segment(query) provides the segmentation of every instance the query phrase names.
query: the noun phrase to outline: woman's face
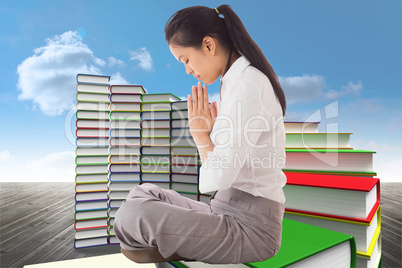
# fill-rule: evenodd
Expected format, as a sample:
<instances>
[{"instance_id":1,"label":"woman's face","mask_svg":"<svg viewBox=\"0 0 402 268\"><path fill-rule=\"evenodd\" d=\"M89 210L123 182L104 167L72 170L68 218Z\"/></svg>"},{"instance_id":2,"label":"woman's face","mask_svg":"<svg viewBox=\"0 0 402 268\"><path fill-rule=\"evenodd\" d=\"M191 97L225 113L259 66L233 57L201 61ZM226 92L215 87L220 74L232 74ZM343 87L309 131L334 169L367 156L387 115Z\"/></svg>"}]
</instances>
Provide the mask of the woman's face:
<instances>
[{"instance_id":1,"label":"woman's face","mask_svg":"<svg viewBox=\"0 0 402 268\"><path fill-rule=\"evenodd\" d=\"M212 84L223 74L222 65L215 53L211 53L211 48L203 45L200 49L198 49L191 47L184 47L175 45L171 44L173 45L169 45L171 52L175 57L179 61L185 65L186 73L193 75L197 79L205 84Z\"/></svg>"}]
</instances>

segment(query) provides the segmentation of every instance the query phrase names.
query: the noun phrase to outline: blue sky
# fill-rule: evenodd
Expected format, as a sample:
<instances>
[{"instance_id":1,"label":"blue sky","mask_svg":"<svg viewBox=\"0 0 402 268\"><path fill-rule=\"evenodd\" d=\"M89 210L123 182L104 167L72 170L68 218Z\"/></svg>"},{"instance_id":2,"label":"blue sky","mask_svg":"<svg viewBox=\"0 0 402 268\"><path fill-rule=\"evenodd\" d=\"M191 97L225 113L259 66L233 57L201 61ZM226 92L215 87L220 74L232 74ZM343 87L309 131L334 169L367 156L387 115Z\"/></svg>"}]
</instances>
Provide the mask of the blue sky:
<instances>
[{"instance_id":1,"label":"blue sky","mask_svg":"<svg viewBox=\"0 0 402 268\"><path fill-rule=\"evenodd\" d=\"M259 45L275 70L285 91L288 103L287 120L319 119L316 115L321 113L322 131L326 131L331 123L340 132L352 132L351 142L354 149L375 150L374 169L383 181L402 181L402 141L402 95L399 79L402 74L402 37L400 31L402 24L402 1L227 1L120 1L73 1L10 1L0 4L0 84L0 106L2 130L0 134L0 167L2 171L1 181L74 181L74 147L72 134L74 119L75 73L86 72L111 75L113 84L142 84L150 93L169 92L185 97L196 82L192 76L186 75L183 65L172 56L164 39L164 26L169 17L176 11L185 7L200 4L213 7L229 3L242 20L250 34ZM214 101L219 93L219 81L209 87L210 98ZM323 112L328 106L336 108L336 118L328 118Z\"/></svg>"}]
</instances>

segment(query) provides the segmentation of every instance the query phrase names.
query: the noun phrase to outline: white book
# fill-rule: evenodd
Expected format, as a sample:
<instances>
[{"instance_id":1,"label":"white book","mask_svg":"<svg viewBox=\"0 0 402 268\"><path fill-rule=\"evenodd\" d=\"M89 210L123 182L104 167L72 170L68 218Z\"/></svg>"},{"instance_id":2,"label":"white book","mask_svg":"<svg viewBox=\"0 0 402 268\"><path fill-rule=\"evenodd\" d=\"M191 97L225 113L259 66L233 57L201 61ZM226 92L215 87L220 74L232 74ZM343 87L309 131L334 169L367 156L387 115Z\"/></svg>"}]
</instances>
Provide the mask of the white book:
<instances>
[{"instance_id":1,"label":"white book","mask_svg":"<svg viewBox=\"0 0 402 268\"><path fill-rule=\"evenodd\" d=\"M80 83L95 83L108 84L110 81L110 76L99 75L85 74L78 74L77 77L77 82Z\"/></svg>"},{"instance_id":2,"label":"white book","mask_svg":"<svg viewBox=\"0 0 402 268\"><path fill-rule=\"evenodd\" d=\"M180 195L193 200L198 201L198 194L190 193L188 193L180 192ZM227 265L226 263L225 267Z\"/></svg>"},{"instance_id":3,"label":"white book","mask_svg":"<svg viewBox=\"0 0 402 268\"><path fill-rule=\"evenodd\" d=\"M76 230L92 228L101 226L104 227L108 225L108 220L106 219L95 219L95 220L77 221L75 222L75 226Z\"/></svg>"},{"instance_id":4,"label":"white book","mask_svg":"<svg viewBox=\"0 0 402 268\"><path fill-rule=\"evenodd\" d=\"M104 201L94 201L76 202L76 203L75 207L76 211L84 211L93 210L108 209L108 205L107 200L102 200Z\"/></svg>"},{"instance_id":5,"label":"white book","mask_svg":"<svg viewBox=\"0 0 402 268\"><path fill-rule=\"evenodd\" d=\"M164 182L158 182L152 181L154 182L144 182L141 184L151 183L163 189L169 190L170 188L170 183Z\"/></svg>"},{"instance_id":6,"label":"white book","mask_svg":"<svg viewBox=\"0 0 402 268\"><path fill-rule=\"evenodd\" d=\"M143 111L142 114L142 119L145 120L169 120L171 119L170 114L172 112L168 111Z\"/></svg>"},{"instance_id":7,"label":"white book","mask_svg":"<svg viewBox=\"0 0 402 268\"><path fill-rule=\"evenodd\" d=\"M76 147L76 149L75 151L77 156L92 155L108 155L108 148L106 147Z\"/></svg>"},{"instance_id":8,"label":"white book","mask_svg":"<svg viewBox=\"0 0 402 268\"><path fill-rule=\"evenodd\" d=\"M126 191L109 191L109 199L114 200L122 200L126 199L130 191L128 190ZM114 221L114 219L110 219L110 225L113 225Z\"/></svg>"},{"instance_id":9,"label":"white book","mask_svg":"<svg viewBox=\"0 0 402 268\"><path fill-rule=\"evenodd\" d=\"M110 90L112 93L129 94L144 94L145 92L144 88L140 85L112 85L110 89Z\"/></svg>"},{"instance_id":10,"label":"white book","mask_svg":"<svg viewBox=\"0 0 402 268\"><path fill-rule=\"evenodd\" d=\"M77 174L75 178L76 183L80 184L83 183L87 183L104 182L108 182L108 174L106 173L102 173L100 174ZM106 169L107 171L107 166Z\"/></svg>"},{"instance_id":11,"label":"white book","mask_svg":"<svg viewBox=\"0 0 402 268\"><path fill-rule=\"evenodd\" d=\"M80 220L97 219L102 218L106 218L108 214L107 210L96 210L92 211L84 211L76 212L75 214L75 218L77 221Z\"/></svg>"},{"instance_id":12,"label":"white book","mask_svg":"<svg viewBox=\"0 0 402 268\"><path fill-rule=\"evenodd\" d=\"M113 147L109 147L109 154L112 155L141 155L141 147L124 147L120 146L116 147L111 146Z\"/></svg>"},{"instance_id":13,"label":"white book","mask_svg":"<svg viewBox=\"0 0 402 268\"><path fill-rule=\"evenodd\" d=\"M187 119L172 119L171 122L171 126L172 130L174 128L189 128L189 120Z\"/></svg>"},{"instance_id":14,"label":"white book","mask_svg":"<svg viewBox=\"0 0 402 268\"><path fill-rule=\"evenodd\" d=\"M191 137L192 139L192 133L191 135L190 129L186 128L183 128L179 129L172 129L171 132L171 136L174 137L179 137L177 138L186 137Z\"/></svg>"},{"instance_id":15,"label":"white book","mask_svg":"<svg viewBox=\"0 0 402 268\"><path fill-rule=\"evenodd\" d=\"M109 200L109 207L112 208L120 208L123 202L123 200ZM110 230L109 231L110 233Z\"/></svg>"},{"instance_id":16,"label":"white book","mask_svg":"<svg viewBox=\"0 0 402 268\"><path fill-rule=\"evenodd\" d=\"M108 155L104 155L102 156L77 156L76 159L76 164L79 165L84 165L95 164L99 165L102 164L108 164Z\"/></svg>"},{"instance_id":17,"label":"white book","mask_svg":"<svg viewBox=\"0 0 402 268\"><path fill-rule=\"evenodd\" d=\"M198 183L198 175L186 174L171 174L171 180L172 182L187 183Z\"/></svg>"},{"instance_id":18,"label":"white book","mask_svg":"<svg viewBox=\"0 0 402 268\"><path fill-rule=\"evenodd\" d=\"M110 173L109 178L110 182L115 182L132 181L140 181L141 177L141 173L137 172L136 173L132 172L130 173Z\"/></svg>"},{"instance_id":19,"label":"white book","mask_svg":"<svg viewBox=\"0 0 402 268\"><path fill-rule=\"evenodd\" d=\"M142 129L141 132L141 137L147 138L158 137L166 138L170 138L170 129Z\"/></svg>"},{"instance_id":20,"label":"white book","mask_svg":"<svg viewBox=\"0 0 402 268\"><path fill-rule=\"evenodd\" d=\"M198 156L186 156L172 155L171 158L171 163L174 165L199 165L199 161Z\"/></svg>"},{"instance_id":21,"label":"white book","mask_svg":"<svg viewBox=\"0 0 402 268\"><path fill-rule=\"evenodd\" d=\"M107 138L101 137L97 138L85 137L78 137L76 140L76 145L84 147L85 146L89 147L102 146L108 146L109 144L109 139Z\"/></svg>"},{"instance_id":22,"label":"white book","mask_svg":"<svg viewBox=\"0 0 402 268\"><path fill-rule=\"evenodd\" d=\"M172 173L189 174L198 174L198 166L194 166L180 165L171 165L171 171Z\"/></svg>"},{"instance_id":23,"label":"white book","mask_svg":"<svg viewBox=\"0 0 402 268\"><path fill-rule=\"evenodd\" d=\"M109 128L109 119L105 120L84 119L78 119L76 122L76 126L79 128L102 128L106 129Z\"/></svg>"},{"instance_id":24,"label":"white book","mask_svg":"<svg viewBox=\"0 0 402 268\"><path fill-rule=\"evenodd\" d=\"M170 146L170 138L141 138L141 142L142 146Z\"/></svg>"},{"instance_id":25,"label":"white book","mask_svg":"<svg viewBox=\"0 0 402 268\"><path fill-rule=\"evenodd\" d=\"M131 191L135 186L140 185L141 182L140 181L134 182L135 181L131 181L127 182L110 182L109 187L110 190L113 191Z\"/></svg>"},{"instance_id":26,"label":"white book","mask_svg":"<svg viewBox=\"0 0 402 268\"><path fill-rule=\"evenodd\" d=\"M195 142L192 137L172 137L171 140L171 146L174 147L197 147L196 143Z\"/></svg>"},{"instance_id":27,"label":"white book","mask_svg":"<svg viewBox=\"0 0 402 268\"><path fill-rule=\"evenodd\" d=\"M109 135L109 130L107 129L77 129L76 132L76 136L79 137L108 137Z\"/></svg>"},{"instance_id":28,"label":"white book","mask_svg":"<svg viewBox=\"0 0 402 268\"><path fill-rule=\"evenodd\" d=\"M170 173L141 173L141 180L144 182L170 182Z\"/></svg>"},{"instance_id":29,"label":"white book","mask_svg":"<svg viewBox=\"0 0 402 268\"><path fill-rule=\"evenodd\" d=\"M76 193L75 197L76 201L76 202L85 201L105 200L109 199L108 198L108 192L82 192L80 193Z\"/></svg>"},{"instance_id":30,"label":"white book","mask_svg":"<svg viewBox=\"0 0 402 268\"><path fill-rule=\"evenodd\" d=\"M113 146L141 146L141 138L137 137L113 137L111 138L110 139L110 145Z\"/></svg>"},{"instance_id":31,"label":"white book","mask_svg":"<svg viewBox=\"0 0 402 268\"><path fill-rule=\"evenodd\" d=\"M196 147L171 147L171 155L191 156L197 156L199 155L198 150Z\"/></svg>"},{"instance_id":32,"label":"white book","mask_svg":"<svg viewBox=\"0 0 402 268\"><path fill-rule=\"evenodd\" d=\"M186 110L175 110L177 111L172 111L171 115L171 119L188 119L188 111Z\"/></svg>"},{"instance_id":33,"label":"white book","mask_svg":"<svg viewBox=\"0 0 402 268\"><path fill-rule=\"evenodd\" d=\"M170 128L170 120L145 120L141 122L142 129L157 129L161 128L163 129Z\"/></svg>"},{"instance_id":34,"label":"white book","mask_svg":"<svg viewBox=\"0 0 402 268\"><path fill-rule=\"evenodd\" d=\"M121 112L114 111L110 112L110 119L113 120L141 120L141 113L139 112Z\"/></svg>"},{"instance_id":35,"label":"white book","mask_svg":"<svg viewBox=\"0 0 402 268\"><path fill-rule=\"evenodd\" d=\"M106 228L94 228L96 229L80 230L76 230L75 235L75 239L83 239L97 237L108 236L108 229Z\"/></svg>"},{"instance_id":36,"label":"white book","mask_svg":"<svg viewBox=\"0 0 402 268\"><path fill-rule=\"evenodd\" d=\"M111 155L109 158L109 163L114 164L140 164L141 162L141 155L131 154L133 155Z\"/></svg>"},{"instance_id":37,"label":"white book","mask_svg":"<svg viewBox=\"0 0 402 268\"><path fill-rule=\"evenodd\" d=\"M110 132L110 137L141 137L141 129L111 129Z\"/></svg>"},{"instance_id":38,"label":"white book","mask_svg":"<svg viewBox=\"0 0 402 268\"><path fill-rule=\"evenodd\" d=\"M181 100L181 99L174 95L170 93L158 93L156 94L146 94L142 95L142 99L144 103L151 102L172 102Z\"/></svg>"},{"instance_id":39,"label":"white book","mask_svg":"<svg viewBox=\"0 0 402 268\"><path fill-rule=\"evenodd\" d=\"M142 155L141 158L141 164L169 164L171 163L170 156L168 155Z\"/></svg>"},{"instance_id":40,"label":"white book","mask_svg":"<svg viewBox=\"0 0 402 268\"><path fill-rule=\"evenodd\" d=\"M89 183L87 184L76 184L76 191L77 193L82 192L88 192L103 191L107 191L108 189L108 184L106 183Z\"/></svg>"},{"instance_id":41,"label":"white book","mask_svg":"<svg viewBox=\"0 0 402 268\"><path fill-rule=\"evenodd\" d=\"M115 102L127 102L136 103L140 103L142 102L140 94L137 95L133 94L111 94L110 96L110 100L112 103Z\"/></svg>"},{"instance_id":42,"label":"white book","mask_svg":"<svg viewBox=\"0 0 402 268\"><path fill-rule=\"evenodd\" d=\"M78 92L76 96L77 100L77 101L90 102L103 102L108 103L110 102L109 98L109 94L93 93Z\"/></svg>"},{"instance_id":43,"label":"white book","mask_svg":"<svg viewBox=\"0 0 402 268\"><path fill-rule=\"evenodd\" d=\"M187 110L188 108L187 104L187 100L183 100L185 101L180 101L172 102L171 104L172 110Z\"/></svg>"},{"instance_id":44,"label":"white book","mask_svg":"<svg viewBox=\"0 0 402 268\"><path fill-rule=\"evenodd\" d=\"M327 148L328 149L351 149L350 144L350 135L353 133L286 133L286 141L285 148L302 148L308 149L312 148L317 149L321 148L323 149Z\"/></svg>"},{"instance_id":45,"label":"white book","mask_svg":"<svg viewBox=\"0 0 402 268\"><path fill-rule=\"evenodd\" d=\"M110 94L109 89L109 85L107 84L102 84L78 83L77 86L77 92L94 93L99 93Z\"/></svg>"},{"instance_id":46,"label":"white book","mask_svg":"<svg viewBox=\"0 0 402 268\"><path fill-rule=\"evenodd\" d=\"M106 165L78 165L80 166L76 166L76 174L82 175L80 174L95 174L108 173L108 166Z\"/></svg>"},{"instance_id":47,"label":"white book","mask_svg":"<svg viewBox=\"0 0 402 268\"><path fill-rule=\"evenodd\" d=\"M170 173L170 165L166 165L150 164L142 164L141 167L141 172L148 173Z\"/></svg>"},{"instance_id":48,"label":"white book","mask_svg":"<svg viewBox=\"0 0 402 268\"><path fill-rule=\"evenodd\" d=\"M286 161L284 169L287 170L303 170L326 171L356 172L373 172L373 151L353 150L315 150L311 151L299 150L286 150Z\"/></svg>"},{"instance_id":49,"label":"white book","mask_svg":"<svg viewBox=\"0 0 402 268\"><path fill-rule=\"evenodd\" d=\"M110 129L141 129L141 121L139 120L114 120L110 121Z\"/></svg>"},{"instance_id":50,"label":"white book","mask_svg":"<svg viewBox=\"0 0 402 268\"><path fill-rule=\"evenodd\" d=\"M109 168L111 173L116 172L122 172L126 173L133 172L140 172L141 170L141 165L139 164L110 164Z\"/></svg>"},{"instance_id":51,"label":"white book","mask_svg":"<svg viewBox=\"0 0 402 268\"><path fill-rule=\"evenodd\" d=\"M101 111L109 111L110 105L109 103L105 102L91 102L77 101L77 102L76 106L77 110L84 110Z\"/></svg>"},{"instance_id":52,"label":"white book","mask_svg":"<svg viewBox=\"0 0 402 268\"><path fill-rule=\"evenodd\" d=\"M141 150L141 154L144 155L170 155L171 146L149 146L147 147L142 147Z\"/></svg>"},{"instance_id":53,"label":"white book","mask_svg":"<svg viewBox=\"0 0 402 268\"><path fill-rule=\"evenodd\" d=\"M116 213L118 209L116 208L110 208L108 211L108 215L109 217L113 217L113 219L116 215Z\"/></svg>"},{"instance_id":54,"label":"white book","mask_svg":"<svg viewBox=\"0 0 402 268\"><path fill-rule=\"evenodd\" d=\"M171 104L169 103L142 103L142 111L170 111L171 109Z\"/></svg>"},{"instance_id":55,"label":"white book","mask_svg":"<svg viewBox=\"0 0 402 268\"><path fill-rule=\"evenodd\" d=\"M318 131L318 126L319 122L284 122L285 132L288 133L317 133Z\"/></svg>"},{"instance_id":56,"label":"white book","mask_svg":"<svg viewBox=\"0 0 402 268\"><path fill-rule=\"evenodd\" d=\"M113 111L137 111L141 112L141 103L126 103L112 102L110 105L110 110Z\"/></svg>"},{"instance_id":57,"label":"white book","mask_svg":"<svg viewBox=\"0 0 402 268\"><path fill-rule=\"evenodd\" d=\"M109 112L107 111L88 111L78 110L76 113L77 119L89 119L104 120L108 120L109 118Z\"/></svg>"}]
</instances>

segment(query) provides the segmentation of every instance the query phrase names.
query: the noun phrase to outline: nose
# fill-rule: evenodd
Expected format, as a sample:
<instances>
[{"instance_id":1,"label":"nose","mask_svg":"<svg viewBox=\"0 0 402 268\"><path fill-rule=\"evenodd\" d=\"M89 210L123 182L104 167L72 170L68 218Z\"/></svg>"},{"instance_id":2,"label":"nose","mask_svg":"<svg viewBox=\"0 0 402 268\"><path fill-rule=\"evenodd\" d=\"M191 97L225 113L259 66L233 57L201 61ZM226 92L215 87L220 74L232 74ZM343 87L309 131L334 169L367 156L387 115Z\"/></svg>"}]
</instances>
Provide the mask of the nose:
<instances>
[{"instance_id":1,"label":"nose","mask_svg":"<svg viewBox=\"0 0 402 268\"><path fill-rule=\"evenodd\" d=\"M193 71L188 65L188 64L185 65L186 73L190 75L191 73L192 75Z\"/></svg>"}]
</instances>

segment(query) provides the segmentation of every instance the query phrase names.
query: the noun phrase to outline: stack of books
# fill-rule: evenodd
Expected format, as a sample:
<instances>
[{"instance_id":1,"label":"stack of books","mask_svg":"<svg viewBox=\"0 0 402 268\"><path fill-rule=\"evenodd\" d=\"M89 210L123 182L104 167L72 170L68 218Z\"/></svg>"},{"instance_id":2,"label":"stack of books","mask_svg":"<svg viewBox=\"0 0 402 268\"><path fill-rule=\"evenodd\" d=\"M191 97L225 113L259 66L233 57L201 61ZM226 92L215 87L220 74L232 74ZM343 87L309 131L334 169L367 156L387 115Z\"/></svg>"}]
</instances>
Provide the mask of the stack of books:
<instances>
[{"instance_id":1,"label":"stack of books","mask_svg":"<svg viewBox=\"0 0 402 268\"><path fill-rule=\"evenodd\" d=\"M108 205L109 227L109 244L118 244L113 228L115 215L118 209L126 198L130 190L135 186L140 184L141 148L141 113L142 95L146 92L141 85L112 85L110 88L110 127L109 170L109 201Z\"/></svg>"},{"instance_id":2,"label":"stack of books","mask_svg":"<svg viewBox=\"0 0 402 268\"><path fill-rule=\"evenodd\" d=\"M75 179L76 183L75 226L75 247L79 248L97 245L104 245L108 244L108 162L109 126L109 76L101 76L77 74L77 101L76 124L77 128L76 133L76 175Z\"/></svg>"},{"instance_id":3,"label":"stack of books","mask_svg":"<svg viewBox=\"0 0 402 268\"><path fill-rule=\"evenodd\" d=\"M356 241L357 253L356 263L357 267L378 267L381 262L381 220L380 197L380 182L379 178L373 178L376 174L373 170L373 151L355 150L350 147L350 133L318 133L318 122L307 123L303 122L286 122L285 126L286 132L286 164L284 170L287 177L287 183L284 188L286 198L285 207L285 218L290 219L347 234L353 235Z\"/></svg>"},{"instance_id":4,"label":"stack of books","mask_svg":"<svg viewBox=\"0 0 402 268\"><path fill-rule=\"evenodd\" d=\"M141 146L142 155L141 162L141 179L142 183L152 183L166 189L170 189L171 159L170 155L171 135L171 103L181 99L171 93L162 93L160 94L143 94L142 115Z\"/></svg>"},{"instance_id":5,"label":"stack of books","mask_svg":"<svg viewBox=\"0 0 402 268\"><path fill-rule=\"evenodd\" d=\"M172 163L171 168L171 189L176 191L182 195L194 200L199 200L198 178L200 162L198 150L190 132L188 116L187 101L180 101L172 103L172 109L171 134L172 138L171 147L171 159Z\"/></svg>"}]
</instances>

